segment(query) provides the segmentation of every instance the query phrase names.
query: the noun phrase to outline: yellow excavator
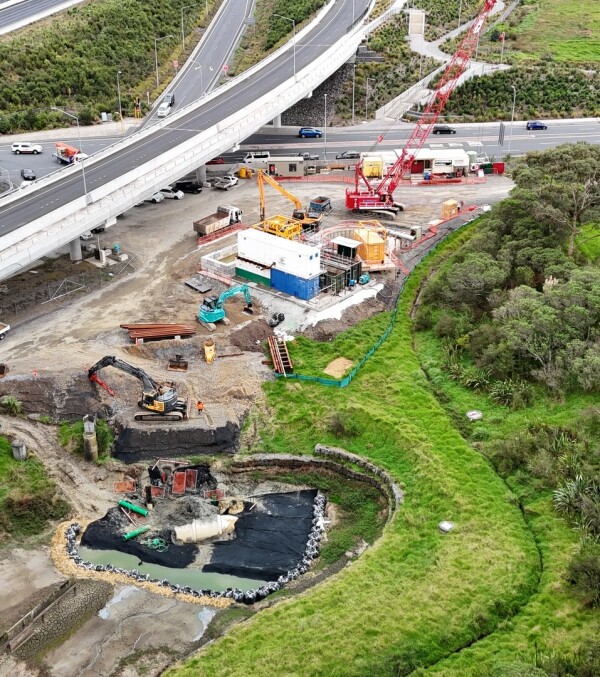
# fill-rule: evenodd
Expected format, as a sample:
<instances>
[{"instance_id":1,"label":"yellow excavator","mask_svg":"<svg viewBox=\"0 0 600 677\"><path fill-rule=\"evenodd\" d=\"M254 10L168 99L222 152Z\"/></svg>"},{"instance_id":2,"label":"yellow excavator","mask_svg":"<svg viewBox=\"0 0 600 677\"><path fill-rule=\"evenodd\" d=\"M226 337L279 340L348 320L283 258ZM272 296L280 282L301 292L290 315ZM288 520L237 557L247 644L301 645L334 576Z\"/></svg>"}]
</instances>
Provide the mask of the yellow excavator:
<instances>
[{"instance_id":1,"label":"yellow excavator","mask_svg":"<svg viewBox=\"0 0 600 677\"><path fill-rule=\"evenodd\" d=\"M115 391L98 376L97 371L109 366L116 368L129 374L140 380L143 386L142 397L138 402L138 406L147 411L143 413L137 413L134 417L136 421L152 422L169 421L180 421L187 417L187 401L179 397L173 383L169 382L165 383L157 382L144 371L114 356L105 356L88 370L88 379L104 388L111 396L115 395Z\"/></svg>"},{"instance_id":2,"label":"yellow excavator","mask_svg":"<svg viewBox=\"0 0 600 677\"><path fill-rule=\"evenodd\" d=\"M303 208L302 202L294 195L283 187L277 181L262 170L259 170L257 174L260 202L260 217L263 230L271 232L270 224L270 219L267 219L265 213L265 193L264 186L265 182L272 186L278 192L289 200L294 204L294 210L292 214L292 220L300 223L302 230L309 230L316 231L319 229L323 215L317 212L309 212ZM303 231L299 231L290 236L291 226L286 227L286 234L281 235L283 231L276 224L273 228L272 234L290 238ZM286 217L273 217L281 219Z\"/></svg>"}]
</instances>

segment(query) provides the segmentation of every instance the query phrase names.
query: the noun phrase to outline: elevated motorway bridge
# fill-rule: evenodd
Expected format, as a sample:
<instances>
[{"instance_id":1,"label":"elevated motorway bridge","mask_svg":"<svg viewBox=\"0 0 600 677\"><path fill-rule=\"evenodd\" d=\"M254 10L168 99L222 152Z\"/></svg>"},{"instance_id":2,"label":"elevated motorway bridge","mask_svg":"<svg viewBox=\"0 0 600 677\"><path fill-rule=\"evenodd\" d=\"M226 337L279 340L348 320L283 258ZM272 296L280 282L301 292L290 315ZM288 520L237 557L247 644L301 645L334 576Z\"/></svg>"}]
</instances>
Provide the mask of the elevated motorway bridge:
<instances>
[{"instance_id":1,"label":"elevated motorway bridge","mask_svg":"<svg viewBox=\"0 0 600 677\"><path fill-rule=\"evenodd\" d=\"M89 158L84 165L71 166L37 182L37 186L11 194L0 201L0 280L14 275L23 267L60 247L77 240L80 234L123 212L162 187L203 165L207 160L230 149L312 91L353 55L366 30L365 16L369 7L369 0L332 0L307 27L296 34L295 60L293 44L289 43L244 73L205 97L188 105L156 125L148 127Z\"/></svg>"}]
</instances>

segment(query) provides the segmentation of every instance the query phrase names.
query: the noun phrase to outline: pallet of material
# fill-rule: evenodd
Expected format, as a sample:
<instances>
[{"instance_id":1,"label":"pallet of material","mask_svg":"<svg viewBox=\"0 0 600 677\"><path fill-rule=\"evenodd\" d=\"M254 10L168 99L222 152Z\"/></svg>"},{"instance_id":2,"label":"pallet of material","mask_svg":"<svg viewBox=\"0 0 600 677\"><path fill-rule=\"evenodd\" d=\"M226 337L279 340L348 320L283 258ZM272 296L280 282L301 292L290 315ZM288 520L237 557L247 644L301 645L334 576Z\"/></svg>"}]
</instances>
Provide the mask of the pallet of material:
<instances>
[{"instance_id":1,"label":"pallet of material","mask_svg":"<svg viewBox=\"0 0 600 677\"><path fill-rule=\"evenodd\" d=\"M131 339L137 343L142 342L146 339L151 340L159 340L179 337L180 338L192 336L196 334L196 329L193 325L181 324L145 324L140 323L136 324L121 324L120 327L127 330Z\"/></svg>"}]
</instances>

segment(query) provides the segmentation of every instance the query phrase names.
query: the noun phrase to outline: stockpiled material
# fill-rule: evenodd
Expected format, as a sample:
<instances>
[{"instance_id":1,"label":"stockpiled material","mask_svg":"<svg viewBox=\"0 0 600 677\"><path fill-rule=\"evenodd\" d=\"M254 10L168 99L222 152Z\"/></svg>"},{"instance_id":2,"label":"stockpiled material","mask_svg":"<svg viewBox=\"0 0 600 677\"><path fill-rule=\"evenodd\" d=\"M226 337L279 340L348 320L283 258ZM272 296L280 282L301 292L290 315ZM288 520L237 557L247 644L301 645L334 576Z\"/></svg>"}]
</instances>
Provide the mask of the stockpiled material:
<instances>
[{"instance_id":1,"label":"stockpiled material","mask_svg":"<svg viewBox=\"0 0 600 677\"><path fill-rule=\"evenodd\" d=\"M181 324L121 324L120 327L127 330L131 339L137 342L146 339L152 339L157 340L178 337L187 337L196 334L196 329L193 325Z\"/></svg>"}]
</instances>

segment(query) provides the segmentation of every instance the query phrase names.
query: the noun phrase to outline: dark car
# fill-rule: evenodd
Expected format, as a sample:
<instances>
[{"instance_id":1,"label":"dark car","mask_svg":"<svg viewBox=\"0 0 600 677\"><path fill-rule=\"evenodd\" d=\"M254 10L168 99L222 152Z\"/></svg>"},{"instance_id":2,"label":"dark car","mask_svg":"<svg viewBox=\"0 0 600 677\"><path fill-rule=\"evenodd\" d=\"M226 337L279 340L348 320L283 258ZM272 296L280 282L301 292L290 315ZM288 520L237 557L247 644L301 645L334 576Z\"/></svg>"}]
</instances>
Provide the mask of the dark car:
<instances>
[{"instance_id":1,"label":"dark car","mask_svg":"<svg viewBox=\"0 0 600 677\"><path fill-rule=\"evenodd\" d=\"M301 127L298 133L298 137L303 138L321 138L322 134L322 131L316 128L312 127Z\"/></svg>"},{"instance_id":2,"label":"dark car","mask_svg":"<svg viewBox=\"0 0 600 677\"><path fill-rule=\"evenodd\" d=\"M526 129L529 130L546 130L548 126L540 121L528 121L526 124Z\"/></svg>"},{"instance_id":3,"label":"dark car","mask_svg":"<svg viewBox=\"0 0 600 677\"><path fill-rule=\"evenodd\" d=\"M175 103L175 97L174 93L170 92L169 92L164 95L163 99L163 103L164 103L168 104L171 108Z\"/></svg>"},{"instance_id":4,"label":"dark car","mask_svg":"<svg viewBox=\"0 0 600 677\"><path fill-rule=\"evenodd\" d=\"M222 156L218 156L206 162L207 165L211 165L224 164L225 160Z\"/></svg>"},{"instance_id":5,"label":"dark car","mask_svg":"<svg viewBox=\"0 0 600 677\"><path fill-rule=\"evenodd\" d=\"M336 155L336 159L360 159L360 153L355 151L346 151Z\"/></svg>"},{"instance_id":6,"label":"dark car","mask_svg":"<svg viewBox=\"0 0 600 677\"><path fill-rule=\"evenodd\" d=\"M22 168L20 173L22 178L26 181L31 181L36 180L36 174L34 170L25 168L23 170Z\"/></svg>"},{"instance_id":7,"label":"dark car","mask_svg":"<svg viewBox=\"0 0 600 677\"><path fill-rule=\"evenodd\" d=\"M182 181L174 183L174 189L181 191L185 193L197 194L202 192L202 186L194 181Z\"/></svg>"},{"instance_id":8,"label":"dark car","mask_svg":"<svg viewBox=\"0 0 600 677\"><path fill-rule=\"evenodd\" d=\"M432 132L434 134L455 134L456 130L447 125L434 125Z\"/></svg>"}]
</instances>

